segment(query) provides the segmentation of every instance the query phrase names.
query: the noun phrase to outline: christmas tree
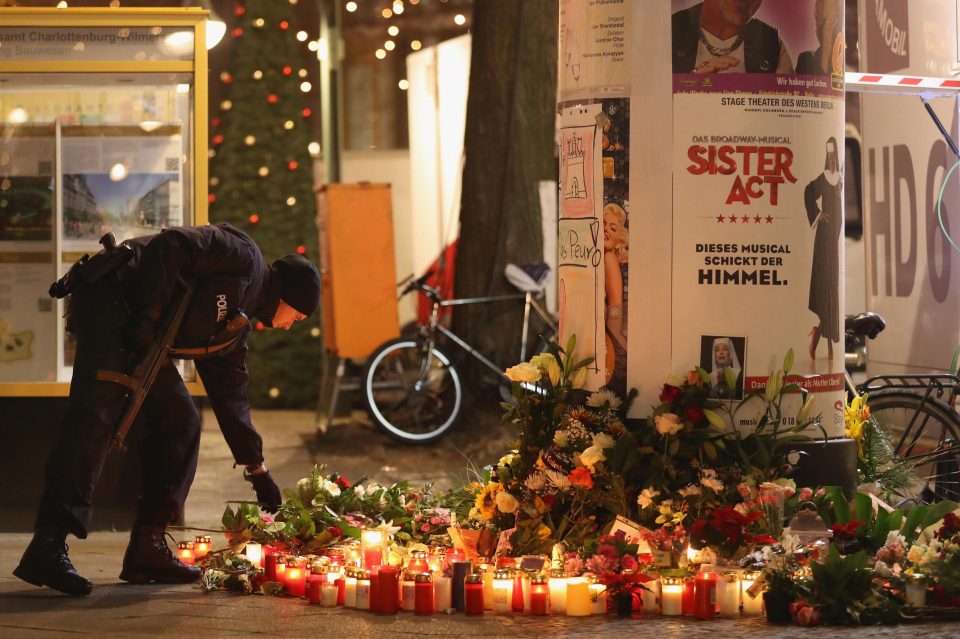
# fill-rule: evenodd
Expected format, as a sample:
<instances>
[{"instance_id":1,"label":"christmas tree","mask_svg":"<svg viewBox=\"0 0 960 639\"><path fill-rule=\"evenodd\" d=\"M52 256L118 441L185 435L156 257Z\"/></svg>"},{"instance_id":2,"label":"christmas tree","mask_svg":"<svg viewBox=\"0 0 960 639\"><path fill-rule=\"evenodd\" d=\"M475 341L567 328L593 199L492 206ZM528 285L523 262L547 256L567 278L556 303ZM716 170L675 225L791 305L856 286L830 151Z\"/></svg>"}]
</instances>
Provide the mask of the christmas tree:
<instances>
[{"instance_id":1,"label":"christmas tree","mask_svg":"<svg viewBox=\"0 0 960 639\"><path fill-rule=\"evenodd\" d=\"M227 85L225 100L211 108L210 222L228 222L247 232L256 241L268 263L288 253L300 253L318 264L318 236L315 224L316 205L313 192L312 161L308 151L311 111L301 84L309 81L307 71L301 67L299 45L292 30L293 10L291 3L274 0L248 0L235 6L229 36L233 38L230 67L219 74L219 80ZM250 337L247 364L251 378L249 397L255 407L312 408L318 396L322 355L319 312L307 320L296 323L290 331L265 330L259 322Z\"/></svg>"}]
</instances>

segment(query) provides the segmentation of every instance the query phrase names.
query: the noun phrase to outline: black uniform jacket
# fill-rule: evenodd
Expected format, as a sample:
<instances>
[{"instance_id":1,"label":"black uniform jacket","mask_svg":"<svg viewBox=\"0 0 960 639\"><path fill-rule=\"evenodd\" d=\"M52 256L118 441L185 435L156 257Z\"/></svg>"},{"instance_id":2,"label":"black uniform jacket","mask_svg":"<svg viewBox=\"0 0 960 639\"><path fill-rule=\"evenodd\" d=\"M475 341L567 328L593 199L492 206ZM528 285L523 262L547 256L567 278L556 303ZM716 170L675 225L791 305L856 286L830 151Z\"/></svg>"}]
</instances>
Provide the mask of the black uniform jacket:
<instances>
[{"instance_id":1,"label":"black uniform jacket","mask_svg":"<svg viewBox=\"0 0 960 639\"><path fill-rule=\"evenodd\" d=\"M264 260L255 242L246 234L227 223L213 225L171 228L154 235L125 241L136 253L124 278L125 297L132 304L134 316L159 321L177 302L181 291L177 275L194 281L194 294L178 334L175 345L183 347L203 346L238 310L270 327L280 300L280 277ZM262 462L262 441L251 422L247 389L249 377L245 364L249 326L234 346L195 361L222 432L237 463L250 465Z\"/></svg>"}]
</instances>

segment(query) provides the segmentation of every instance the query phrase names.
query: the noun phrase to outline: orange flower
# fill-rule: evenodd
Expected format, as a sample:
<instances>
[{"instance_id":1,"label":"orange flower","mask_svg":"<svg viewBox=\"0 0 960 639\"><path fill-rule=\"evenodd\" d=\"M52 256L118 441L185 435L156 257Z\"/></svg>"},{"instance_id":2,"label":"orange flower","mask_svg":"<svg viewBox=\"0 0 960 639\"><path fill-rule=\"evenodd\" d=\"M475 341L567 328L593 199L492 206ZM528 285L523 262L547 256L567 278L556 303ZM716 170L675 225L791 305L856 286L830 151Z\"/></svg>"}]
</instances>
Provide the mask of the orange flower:
<instances>
[{"instance_id":1,"label":"orange flower","mask_svg":"<svg viewBox=\"0 0 960 639\"><path fill-rule=\"evenodd\" d=\"M572 485L586 489L591 489L595 486L591 475L588 469L583 467L578 467L571 472L568 478Z\"/></svg>"},{"instance_id":2,"label":"orange flower","mask_svg":"<svg viewBox=\"0 0 960 639\"><path fill-rule=\"evenodd\" d=\"M700 386L703 382L698 373L697 369L691 369L687 374L687 383L690 385Z\"/></svg>"}]
</instances>

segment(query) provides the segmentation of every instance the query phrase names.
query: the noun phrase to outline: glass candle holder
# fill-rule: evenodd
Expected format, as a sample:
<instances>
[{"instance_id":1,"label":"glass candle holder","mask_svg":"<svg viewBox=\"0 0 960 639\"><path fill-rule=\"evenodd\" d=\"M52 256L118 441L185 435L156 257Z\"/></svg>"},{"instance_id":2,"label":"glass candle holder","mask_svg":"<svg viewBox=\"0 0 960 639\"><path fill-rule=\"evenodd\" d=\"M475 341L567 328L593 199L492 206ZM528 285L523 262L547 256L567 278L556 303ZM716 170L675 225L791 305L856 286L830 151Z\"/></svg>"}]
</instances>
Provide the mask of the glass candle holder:
<instances>
[{"instance_id":1,"label":"glass candle holder","mask_svg":"<svg viewBox=\"0 0 960 639\"><path fill-rule=\"evenodd\" d=\"M482 574L470 574L465 580L465 611L467 615L482 615L485 607L484 596L484 583Z\"/></svg>"},{"instance_id":2,"label":"glass candle holder","mask_svg":"<svg viewBox=\"0 0 960 639\"><path fill-rule=\"evenodd\" d=\"M925 575L917 573L908 575L906 579L906 605L916 608L921 608L926 606L927 592L927 579Z\"/></svg>"},{"instance_id":3,"label":"glass candle holder","mask_svg":"<svg viewBox=\"0 0 960 639\"><path fill-rule=\"evenodd\" d=\"M487 563L481 564L479 568L482 579L484 591L484 610L493 610L493 582L496 571L494 565Z\"/></svg>"},{"instance_id":4,"label":"glass candle holder","mask_svg":"<svg viewBox=\"0 0 960 639\"><path fill-rule=\"evenodd\" d=\"M322 596L321 603L322 607L332 608L337 606L338 589L337 586L328 582L321 582L321 590Z\"/></svg>"},{"instance_id":5,"label":"glass candle holder","mask_svg":"<svg viewBox=\"0 0 960 639\"><path fill-rule=\"evenodd\" d=\"M761 576L759 572L749 571L743 574L741 582L742 592L743 616L748 617L759 616L763 614L763 607L762 588L759 587L757 582Z\"/></svg>"},{"instance_id":6,"label":"glass candle holder","mask_svg":"<svg viewBox=\"0 0 960 639\"><path fill-rule=\"evenodd\" d=\"M695 579L692 575L685 578L684 583L682 605L682 614L686 616L690 616L694 615L695 609Z\"/></svg>"},{"instance_id":7,"label":"glass candle holder","mask_svg":"<svg viewBox=\"0 0 960 639\"><path fill-rule=\"evenodd\" d=\"M715 573L702 570L695 576L695 591L694 614L698 619L705 620L711 620L715 619L717 612L717 595L716 591L717 583L717 577Z\"/></svg>"},{"instance_id":8,"label":"glass candle holder","mask_svg":"<svg viewBox=\"0 0 960 639\"><path fill-rule=\"evenodd\" d=\"M399 569L395 566L381 566L378 575L379 604L376 611L382 614L395 614L399 611L400 591L400 576Z\"/></svg>"},{"instance_id":9,"label":"glass candle holder","mask_svg":"<svg viewBox=\"0 0 960 639\"><path fill-rule=\"evenodd\" d=\"M431 571L428 561L428 554L424 551L413 551L407 565L407 570L413 574Z\"/></svg>"},{"instance_id":10,"label":"glass candle holder","mask_svg":"<svg viewBox=\"0 0 960 639\"><path fill-rule=\"evenodd\" d=\"M435 599L434 606L436 612L443 612L453 607L452 596L452 579L441 573L435 573L433 578L434 594Z\"/></svg>"},{"instance_id":11,"label":"glass candle holder","mask_svg":"<svg viewBox=\"0 0 960 639\"><path fill-rule=\"evenodd\" d=\"M451 598L451 607L462 612L465 608L465 579L472 571L473 566L472 562L466 561L454 561L452 565Z\"/></svg>"},{"instance_id":12,"label":"glass candle holder","mask_svg":"<svg viewBox=\"0 0 960 639\"><path fill-rule=\"evenodd\" d=\"M661 582L658 571L652 571L645 573L650 579L643 584L647 589L641 591L642 610L645 614L656 614L660 612L660 598Z\"/></svg>"},{"instance_id":13,"label":"glass candle holder","mask_svg":"<svg viewBox=\"0 0 960 639\"><path fill-rule=\"evenodd\" d=\"M285 590L290 596L303 597L306 593L306 569L305 565L302 561L290 559L286 566L285 573Z\"/></svg>"},{"instance_id":14,"label":"glass candle holder","mask_svg":"<svg viewBox=\"0 0 960 639\"><path fill-rule=\"evenodd\" d=\"M493 609L496 614L510 614L512 611L512 605L514 581L512 571L506 570L497 570L494 576L493 583Z\"/></svg>"},{"instance_id":15,"label":"glass candle holder","mask_svg":"<svg viewBox=\"0 0 960 639\"><path fill-rule=\"evenodd\" d=\"M415 601L414 612L418 615L432 615L434 612L434 586L431 573L427 572L422 572L415 575Z\"/></svg>"},{"instance_id":16,"label":"glass candle holder","mask_svg":"<svg viewBox=\"0 0 960 639\"><path fill-rule=\"evenodd\" d=\"M287 555L277 555L274 568L275 580L281 584L285 586L286 578L286 569L289 558Z\"/></svg>"},{"instance_id":17,"label":"glass candle holder","mask_svg":"<svg viewBox=\"0 0 960 639\"><path fill-rule=\"evenodd\" d=\"M401 601L401 610L411 612L415 611L415 575L409 572L404 572L400 585Z\"/></svg>"},{"instance_id":18,"label":"glass candle holder","mask_svg":"<svg viewBox=\"0 0 960 639\"><path fill-rule=\"evenodd\" d=\"M540 616L549 614L550 596L547 578L542 575L536 575L531 578L530 583L530 601L529 610L530 614Z\"/></svg>"},{"instance_id":19,"label":"glass candle holder","mask_svg":"<svg viewBox=\"0 0 960 639\"><path fill-rule=\"evenodd\" d=\"M554 614L561 615L566 614L567 582L567 575L561 570L554 570L548 581L548 587L550 599L551 609Z\"/></svg>"},{"instance_id":20,"label":"glass candle holder","mask_svg":"<svg viewBox=\"0 0 960 639\"><path fill-rule=\"evenodd\" d=\"M212 538L208 535L199 535L195 537L194 547L195 559L199 560L205 557L212 549Z\"/></svg>"},{"instance_id":21,"label":"glass candle holder","mask_svg":"<svg viewBox=\"0 0 960 639\"><path fill-rule=\"evenodd\" d=\"M344 606L350 608L357 608L357 585L358 583L357 572L353 567L349 567L345 570L344 583Z\"/></svg>"},{"instance_id":22,"label":"glass candle holder","mask_svg":"<svg viewBox=\"0 0 960 639\"><path fill-rule=\"evenodd\" d=\"M366 570L360 569L356 571L356 595L355 604L357 609L366 610L370 610L371 594L370 574Z\"/></svg>"},{"instance_id":23,"label":"glass candle holder","mask_svg":"<svg viewBox=\"0 0 960 639\"><path fill-rule=\"evenodd\" d=\"M383 565L383 557L386 547L386 536L384 530L372 529L368 529L361 532L362 566L368 569Z\"/></svg>"},{"instance_id":24,"label":"glass candle holder","mask_svg":"<svg viewBox=\"0 0 960 639\"><path fill-rule=\"evenodd\" d=\"M195 565L194 542L182 541L178 543L177 556L180 562L187 565Z\"/></svg>"},{"instance_id":25,"label":"glass candle holder","mask_svg":"<svg viewBox=\"0 0 960 639\"><path fill-rule=\"evenodd\" d=\"M262 563L262 548L261 544L253 542L248 542L244 548L244 552L247 559L255 568L261 567Z\"/></svg>"},{"instance_id":26,"label":"glass candle holder","mask_svg":"<svg viewBox=\"0 0 960 639\"><path fill-rule=\"evenodd\" d=\"M598 578L594 577L590 581L589 587L592 606L592 614L599 615L607 614L607 598L606 585L600 582Z\"/></svg>"},{"instance_id":27,"label":"glass candle holder","mask_svg":"<svg viewBox=\"0 0 960 639\"><path fill-rule=\"evenodd\" d=\"M683 577L661 577L661 602L662 614L665 616L680 616L682 612L684 581Z\"/></svg>"},{"instance_id":28,"label":"glass candle holder","mask_svg":"<svg viewBox=\"0 0 960 639\"><path fill-rule=\"evenodd\" d=\"M719 615L722 618L735 618L739 617L740 611L740 591L741 585L739 574L735 571L724 571L719 574L716 587L716 598Z\"/></svg>"}]
</instances>

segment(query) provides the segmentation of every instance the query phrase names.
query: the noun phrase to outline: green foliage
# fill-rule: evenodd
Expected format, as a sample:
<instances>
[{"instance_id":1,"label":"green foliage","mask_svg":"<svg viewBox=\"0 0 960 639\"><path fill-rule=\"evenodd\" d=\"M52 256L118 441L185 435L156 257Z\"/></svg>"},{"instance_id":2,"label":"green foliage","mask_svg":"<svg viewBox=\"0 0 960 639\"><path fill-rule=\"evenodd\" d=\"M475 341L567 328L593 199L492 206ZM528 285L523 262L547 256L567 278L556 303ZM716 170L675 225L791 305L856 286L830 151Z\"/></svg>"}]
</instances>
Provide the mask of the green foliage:
<instances>
[{"instance_id":1,"label":"green foliage","mask_svg":"<svg viewBox=\"0 0 960 639\"><path fill-rule=\"evenodd\" d=\"M811 563L813 583L811 602L817 605L823 621L830 625L896 623L900 620L899 604L874 581L873 573L867 566L870 556L864 551L842 557L835 546L831 545L826 561Z\"/></svg>"},{"instance_id":2,"label":"green foliage","mask_svg":"<svg viewBox=\"0 0 960 639\"><path fill-rule=\"evenodd\" d=\"M235 40L230 71L232 78L227 97L233 108L218 114L223 124L211 130L211 136L223 135L223 144L212 145L215 154L210 163L210 175L217 180L210 192L216 197L209 210L210 222L228 221L253 236L268 263L305 245L307 258L318 263L318 238L314 220L316 211L311 167L313 163L306 148L310 140L310 121L300 113L306 103L298 85L304 80L295 72L300 66L295 30L277 28L281 20L294 21L292 4L273 0L246 0L246 11L231 27L243 28L243 35ZM289 331L255 331L250 335L247 365L251 375L250 400L255 407L292 408L314 408L318 394L323 341L309 334L312 328L320 326L319 313L309 319L298 323ZM281 391L276 398L269 398L269 389L274 387ZM248 221L252 213L260 216L258 225ZM263 28L254 27L253 20L263 18ZM270 174L263 178L257 173L265 166ZM272 94L277 97L276 104L269 104L267 97ZM282 69L290 65L294 71L284 76ZM252 135L256 142L249 146L244 140ZM254 70L262 72L262 79L254 79ZM292 207L286 203L291 196L297 201ZM287 120L295 124L289 129L283 125ZM288 167L296 161L295 171ZM272 318L256 318L266 322Z\"/></svg>"}]
</instances>

